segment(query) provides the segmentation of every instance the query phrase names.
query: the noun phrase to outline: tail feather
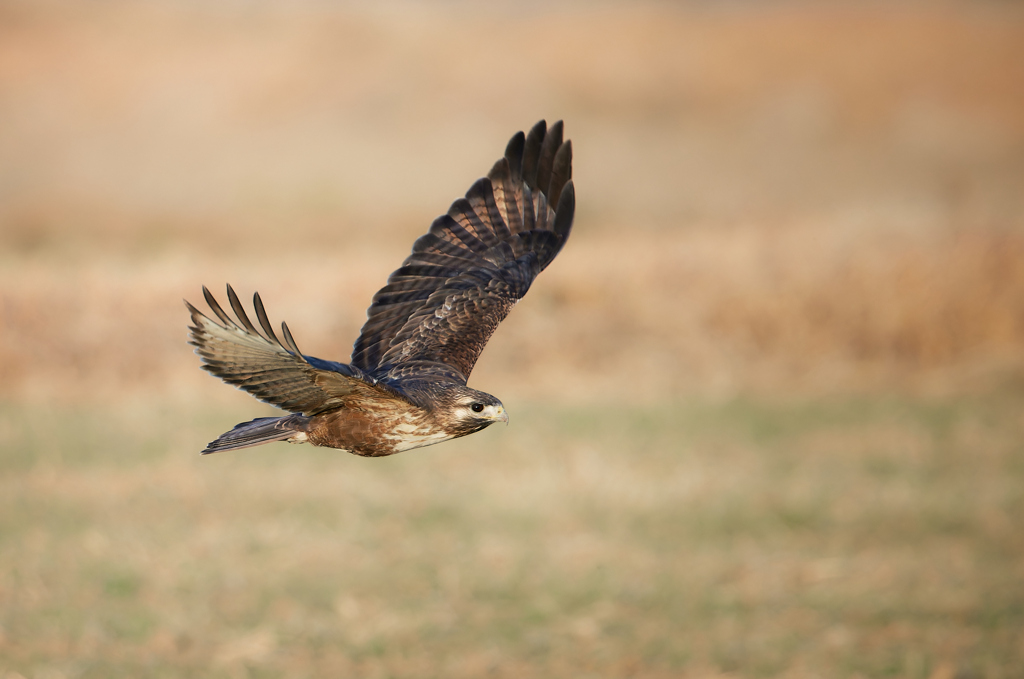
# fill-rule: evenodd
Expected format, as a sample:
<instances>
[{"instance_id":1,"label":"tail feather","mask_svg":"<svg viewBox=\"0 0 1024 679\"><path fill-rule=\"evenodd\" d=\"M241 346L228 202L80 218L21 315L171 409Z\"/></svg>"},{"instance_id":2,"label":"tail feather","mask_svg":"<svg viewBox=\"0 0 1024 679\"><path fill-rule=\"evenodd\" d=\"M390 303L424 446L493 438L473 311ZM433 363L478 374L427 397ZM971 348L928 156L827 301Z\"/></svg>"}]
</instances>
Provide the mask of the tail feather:
<instances>
[{"instance_id":1,"label":"tail feather","mask_svg":"<svg viewBox=\"0 0 1024 679\"><path fill-rule=\"evenodd\" d=\"M223 434L214 441L208 444L201 454L207 454L250 447L272 442L286 440L304 432L309 419L298 414L280 417L270 417L258 418L248 422L238 424L230 431Z\"/></svg>"}]
</instances>

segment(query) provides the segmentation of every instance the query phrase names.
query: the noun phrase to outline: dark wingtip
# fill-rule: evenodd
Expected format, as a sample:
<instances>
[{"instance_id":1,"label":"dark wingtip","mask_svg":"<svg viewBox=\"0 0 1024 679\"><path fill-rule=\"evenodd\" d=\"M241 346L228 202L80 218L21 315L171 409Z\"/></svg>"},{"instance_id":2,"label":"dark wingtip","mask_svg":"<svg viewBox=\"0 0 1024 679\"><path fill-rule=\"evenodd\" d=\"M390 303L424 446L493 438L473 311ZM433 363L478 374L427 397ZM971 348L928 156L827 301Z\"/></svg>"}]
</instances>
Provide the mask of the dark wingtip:
<instances>
[{"instance_id":1,"label":"dark wingtip","mask_svg":"<svg viewBox=\"0 0 1024 679\"><path fill-rule=\"evenodd\" d=\"M258 292L254 292L253 299L253 303L257 318L267 337L276 344L281 345L275 333L267 315L260 296Z\"/></svg>"},{"instance_id":2,"label":"dark wingtip","mask_svg":"<svg viewBox=\"0 0 1024 679\"><path fill-rule=\"evenodd\" d=\"M215 298L207 286L203 285L202 290L204 298L208 305L212 308L217 305Z\"/></svg>"},{"instance_id":3,"label":"dark wingtip","mask_svg":"<svg viewBox=\"0 0 1024 679\"><path fill-rule=\"evenodd\" d=\"M205 300L210 308L214 313L226 327L239 327L224 311L208 288L204 285L202 288Z\"/></svg>"},{"instance_id":4,"label":"dark wingtip","mask_svg":"<svg viewBox=\"0 0 1024 679\"><path fill-rule=\"evenodd\" d=\"M562 144L563 136L563 124L560 119L548 128L542 142L538 164L538 169L536 182L538 187L548 198L550 203L555 203L551 198L551 187L556 154Z\"/></svg>"},{"instance_id":5,"label":"dark wingtip","mask_svg":"<svg viewBox=\"0 0 1024 679\"><path fill-rule=\"evenodd\" d=\"M554 225L553 230L562 237L563 241L568 237L573 222L575 205L575 195L573 181L569 180L562 190L556 210Z\"/></svg>"},{"instance_id":6,"label":"dark wingtip","mask_svg":"<svg viewBox=\"0 0 1024 679\"><path fill-rule=\"evenodd\" d=\"M282 321L281 326L287 349L297 358L301 358L305 360L295 341L289 328L286 322Z\"/></svg>"},{"instance_id":7,"label":"dark wingtip","mask_svg":"<svg viewBox=\"0 0 1024 679\"><path fill-rule=\"evenodd\" d=\"M554 157L550 183L549 203L556 206L559 205L560 196L566 184L571 180L572 174L572 145L571 140L565 140L558 149Z\"/></svg>"},{"instance_id":8,"label":"dark wingtip","mask_svg":"<svg viewBox=\"0 0 1024 679\"><path fill-rule=\"evenodd\" d=\"M523 159L526 136L521 130L515 134L507 144L504 156L508 163L511 175L514 181L518 182L522 181L523 171Z\"/></svg>"},{"instance_id":9,"label":"dark wingtip","mask_svg":"<svg viewBox=\"0 0 1024 679\"><path fill-rule=\"evenodd\" d=\"M260 335L248 317L237 295L231 286L227 285L227 291L230 305L238 319L248 331L256 335Z\"/></svg>"},{"instance_id":10,"label":"dark wingtip","mask_svg":"<svg viewBox=\"0 0 1024 679\"><path fill-rule=\"evenodd\" d=\"M523 180L531 190L536 190L539 164L542 145L547 129L546 120L540 120L527 134L524 147L522 165L522 174Z\"/></svg>"}]
</instances>

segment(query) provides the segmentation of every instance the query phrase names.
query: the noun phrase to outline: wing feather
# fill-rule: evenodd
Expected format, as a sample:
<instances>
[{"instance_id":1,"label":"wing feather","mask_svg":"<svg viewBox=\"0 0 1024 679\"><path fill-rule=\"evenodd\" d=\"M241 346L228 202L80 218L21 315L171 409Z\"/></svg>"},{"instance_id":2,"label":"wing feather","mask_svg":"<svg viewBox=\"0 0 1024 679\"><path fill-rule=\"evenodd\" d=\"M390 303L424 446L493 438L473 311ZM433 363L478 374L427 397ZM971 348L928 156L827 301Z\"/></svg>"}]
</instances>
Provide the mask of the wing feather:
<instances>
[{"instance_id":1,"label":"wing feather","mask_svg":"<svg viewBox=\"0 0 1024 679\"><path fill-rule=\"evenodd\" d=\"M377 377L409 373L413 366L445 366L466 379L494 329L527 291L535 277L553 260L569 236L575 204L571 177L572 143L563 140L563 126L559 120L549 128L542 120L525 135L520 131L510 139L503 158L442 216L435 220L427 233L416 241L409 256L373 299L366 322L354 347L351 365Z\"/></svg>"},{"instance_id":2,"label":"wing feather","mask_svg":"<svg viewBox=\"0 0 1024 679\"><path fill-rule=\"evenodd\" d=\"M228 315L204 285L203 296L220 323L208 317L186 301L192 320L189 343L196 347L195 352L202 360L204 369L261 400L289 411L311 415L344 405L347 399L373 392L383 395L381 390L362 379L359 371L345 365L305 356L300 352L287 324L282 323L283 343L276 337L258 293L254 295L254 308L263 333L259 332L248 316L231 285L227 287L228 301L237 319Z\"/></svg>"}]
</instances>

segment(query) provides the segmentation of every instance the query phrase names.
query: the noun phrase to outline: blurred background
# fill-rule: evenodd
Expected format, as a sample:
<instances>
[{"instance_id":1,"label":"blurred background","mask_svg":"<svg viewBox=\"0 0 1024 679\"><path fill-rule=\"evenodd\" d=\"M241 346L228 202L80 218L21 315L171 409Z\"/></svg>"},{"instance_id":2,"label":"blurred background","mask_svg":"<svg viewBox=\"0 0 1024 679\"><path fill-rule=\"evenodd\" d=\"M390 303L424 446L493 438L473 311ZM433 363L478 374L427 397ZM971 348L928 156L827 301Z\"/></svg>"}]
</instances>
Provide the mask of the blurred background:
<instances>
[{"instance_id":1,"label":"blurred background","mask_svg":"<svg viewBox=\"0 0 1024 679\"><path fill-rule=\"evenodd\" d=\"M2 1L0 12L0 678L13 679L128 676L295 677L1018 677L1024 660L1024 7L1012 2L557 2L551 3ZM346 361L371 297L432 221L501 155L509 136L542 118L563 120L574 143L577 214L572 241L494 336L469 382L506 403L511 425L380 461L282 444L201 459L196 452L235 423L274 411L204 374L187 344L184 306L230 281L244 298L258 288L274 322L286 319L305 353Z\"/></svg>"}]
</instances>

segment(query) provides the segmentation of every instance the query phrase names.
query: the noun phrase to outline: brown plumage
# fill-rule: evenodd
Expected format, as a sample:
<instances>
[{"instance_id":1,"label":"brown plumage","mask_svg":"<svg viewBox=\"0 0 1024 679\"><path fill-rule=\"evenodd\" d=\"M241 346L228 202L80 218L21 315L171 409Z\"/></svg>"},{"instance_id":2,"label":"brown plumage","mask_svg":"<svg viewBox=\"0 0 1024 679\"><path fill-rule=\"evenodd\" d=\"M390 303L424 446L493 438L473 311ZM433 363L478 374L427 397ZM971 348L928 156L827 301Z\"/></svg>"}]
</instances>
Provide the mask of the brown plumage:
<instances>
[{"instance_id":1,"label":"brown plumage","mask_svg":"<svg viewBox=\"0 0 1024 679\"><path fill-rule=\"evenodd\" d=\"M571 171L571 142L563 141L561 121L548 128L542 120L525 135L521 132L511 138L503 158L417 240L410 255L375 295L348 365L302 355L287 325L282 322L280 340L270 323L258 293L252 299L259 329L249 318L232 287L226 288L233 319L204 286L203 293L216 321L185 302L191 314L190 341L209 373L293 414L257 419L238 425L205 447L203 454L285 440L334 448L365 456L384 456L470 434L508 417L499 399L466 386L468 376L492 333L563 246L571 231L575 202Z\"/></svg>"}]
</instances>

